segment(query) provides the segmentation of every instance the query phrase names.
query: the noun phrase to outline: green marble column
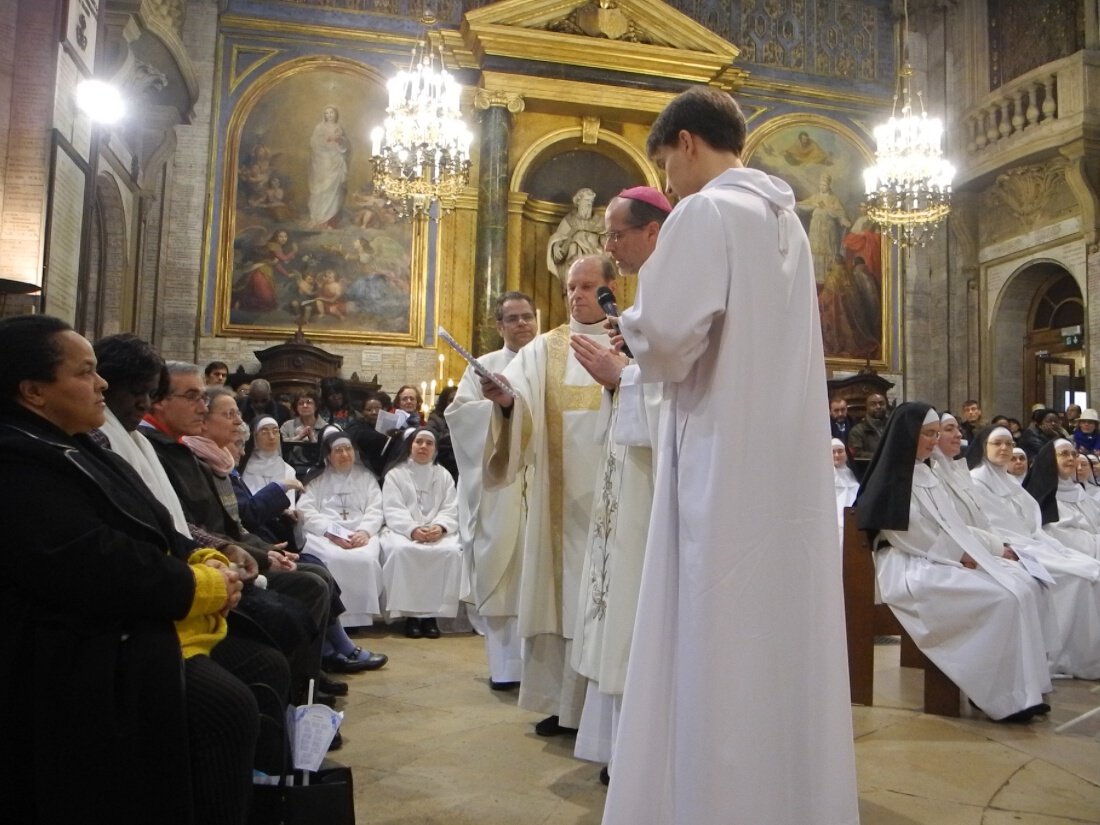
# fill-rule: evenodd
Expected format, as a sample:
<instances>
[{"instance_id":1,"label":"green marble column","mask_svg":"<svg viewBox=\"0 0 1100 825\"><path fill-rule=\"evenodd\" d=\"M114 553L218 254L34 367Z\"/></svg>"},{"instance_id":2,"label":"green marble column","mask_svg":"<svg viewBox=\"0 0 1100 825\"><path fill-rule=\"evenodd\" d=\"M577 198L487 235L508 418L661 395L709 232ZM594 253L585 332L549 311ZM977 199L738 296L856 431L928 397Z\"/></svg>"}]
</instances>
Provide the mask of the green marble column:
<instances>
[{"instance_id":1,"label":"green marble column","mask_svg":"<svg viewBox=\"0 0 1100 825\"><path fill-rule=\"evenodd\" d=\"M507 262L508 153L511 115L523 111L522 97L479 90L475 98L475 107L481 111L480 170L478 185L478 209L475 256L473 330L473 352L478 355L497 349L502 345L495 326L494 301L505 290Z\"/></svg>"}]
</instances>

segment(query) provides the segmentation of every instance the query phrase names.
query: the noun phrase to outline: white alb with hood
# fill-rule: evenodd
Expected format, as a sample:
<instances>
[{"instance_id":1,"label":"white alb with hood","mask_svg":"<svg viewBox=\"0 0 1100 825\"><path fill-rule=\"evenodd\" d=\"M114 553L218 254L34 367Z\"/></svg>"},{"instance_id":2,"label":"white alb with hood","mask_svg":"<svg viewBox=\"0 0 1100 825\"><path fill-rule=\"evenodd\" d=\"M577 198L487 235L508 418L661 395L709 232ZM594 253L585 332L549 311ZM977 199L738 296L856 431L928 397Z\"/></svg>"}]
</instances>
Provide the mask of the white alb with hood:
<instances>
[{"instance_id":1,"label":"white alb with hood","mask_svg":"<svg viewBox=\"0 0 1100 825\"><path fill-rule=\"evenodd\" d=\"M636 303L622 315L622 329L645 382L661 382L668 409L661 422L654 497L638 610L603 825L724 825L731 822L848 825L859 821L856 788L836 508L830 460L824 358L810 249L789 185L758 170L731 167L677 205L662 228L655 252L641 268ZM775 431L793 435L780 441L768 436Z\"/></svg>"}]
</instances>

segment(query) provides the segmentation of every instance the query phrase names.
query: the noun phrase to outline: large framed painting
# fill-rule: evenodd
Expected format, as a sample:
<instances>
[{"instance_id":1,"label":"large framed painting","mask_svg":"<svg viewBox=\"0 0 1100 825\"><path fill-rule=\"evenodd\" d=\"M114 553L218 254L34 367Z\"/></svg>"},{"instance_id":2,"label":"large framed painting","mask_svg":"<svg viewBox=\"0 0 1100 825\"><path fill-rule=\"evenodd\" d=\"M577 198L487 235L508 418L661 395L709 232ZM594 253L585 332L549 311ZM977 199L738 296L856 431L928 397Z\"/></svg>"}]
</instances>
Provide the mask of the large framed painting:
<instances>
[{"instance_id":1,"label":"large framed painting","mask_svg":"<svg viewBox=\"0 0 1100 825\"><path fill-rule=\"evenodd\" d=\"M890 368L892 332L892 260L879 228L866 216L862 170L873 163L872 152L849 128L827 118L795 114L774 119L751 131L745 152L746 164L788 181L796 196L796 208L809 237L819 301L825 356L832 366L868 365L883 369Z\"/></svg>"},{"instance_id":2,"label":"large framed painting","mask_svg":"<svg viewBox=\"0 0 1100 825\"><path fill-rule=\"evenodd\" d=\"M384 198L373 192L369 132L384 120L387 97L383 79L367 66L334 57L312 57L292 61L259 77L238 100L229 119L221 178L221 201L215 309L215 333L253 337L281 337L301 327L312 339L356 343L422 344L428 260L426 222L400 219Z\"/></svg>"}]
</instances>

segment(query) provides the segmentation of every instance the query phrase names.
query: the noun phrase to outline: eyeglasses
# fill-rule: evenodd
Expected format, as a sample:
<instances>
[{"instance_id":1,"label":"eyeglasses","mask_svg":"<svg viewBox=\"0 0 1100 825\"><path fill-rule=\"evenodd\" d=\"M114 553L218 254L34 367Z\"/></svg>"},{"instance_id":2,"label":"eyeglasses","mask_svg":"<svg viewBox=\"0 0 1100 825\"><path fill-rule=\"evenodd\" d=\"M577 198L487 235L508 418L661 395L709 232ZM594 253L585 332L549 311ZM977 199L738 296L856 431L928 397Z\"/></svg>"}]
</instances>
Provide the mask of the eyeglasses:
<instances>
[{"instance_id":1,"label":"eyeglasses","mask_svg":"<svg viewBox=\"0 0 1100 825\"><path fill-rule=\"evenodd\" d=\"M184 393L169 393L169 397L176 398L183 398L187 403L194 404L201 403L204 407L208 403L204 392L200 390L190 390Z\"/></svg>"},{"instance_id":2,"label":"eyeglasses","mask_svg":"<svg viewBox=\"0 0 1100 825\"><path fill-rule=\"evenodd\" d=\"M601 243L607 244L609 242L619 242L626 233L632 231L636 231L644 227L637 225L631 225L619 230L610 230L600 234Z\"/></svg>"},{"instance_id":3,"label":"eyeglasses","mask_svg":"<svg viewBox=\"0 0 1100 825\"><path fill-rule=\"evenodd\" d=\"M522 322L531 323L536 320L536 315L532 313L523 313L521 314L511 314L502 316L501 321L506 324L514 324Z\"/></svg>"}]
</instances>

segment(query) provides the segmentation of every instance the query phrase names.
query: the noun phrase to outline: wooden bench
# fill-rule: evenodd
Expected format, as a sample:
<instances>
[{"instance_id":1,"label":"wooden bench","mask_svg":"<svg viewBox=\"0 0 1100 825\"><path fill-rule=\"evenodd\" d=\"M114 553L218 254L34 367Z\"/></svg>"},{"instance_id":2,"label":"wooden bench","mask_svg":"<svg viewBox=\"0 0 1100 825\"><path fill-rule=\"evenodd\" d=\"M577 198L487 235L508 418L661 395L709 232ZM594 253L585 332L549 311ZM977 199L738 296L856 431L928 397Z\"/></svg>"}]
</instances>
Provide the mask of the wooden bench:
<instances>
[{"instance_id":1,"label":"wooden bench","mask_svg":"<svg viewBox=\"0 0 1100 825\"><path fill-rule=\"evenodd\" d=\"M851 700L853 704L873 706L874 637L884 635L901 635L901 667L921 667L924 672L924 712L957 718L960 714L960 692L957 686L919 650L886 604L875 604L875 570L871 547L865 533L858 529L855 508L845 508L843 554L843 581Z\"/></svg>"}]
</instances>

